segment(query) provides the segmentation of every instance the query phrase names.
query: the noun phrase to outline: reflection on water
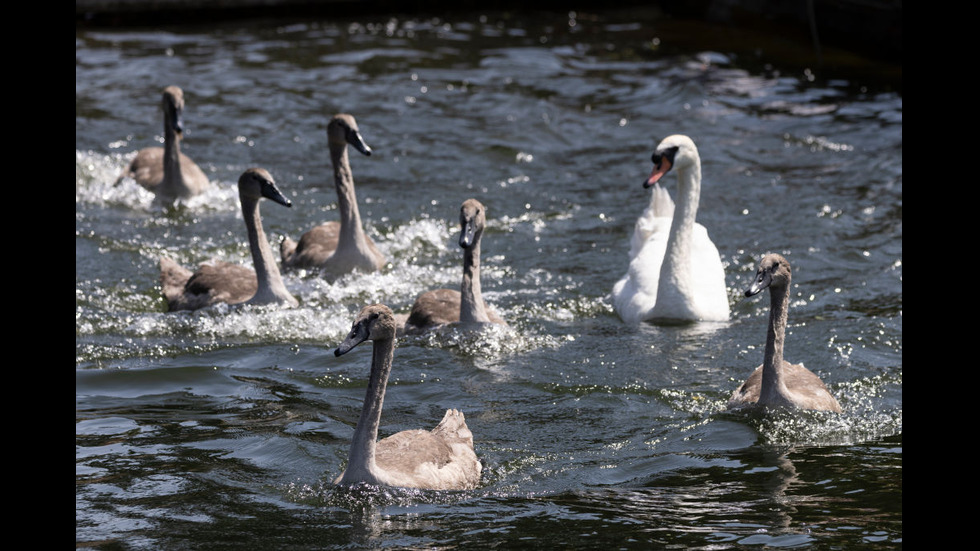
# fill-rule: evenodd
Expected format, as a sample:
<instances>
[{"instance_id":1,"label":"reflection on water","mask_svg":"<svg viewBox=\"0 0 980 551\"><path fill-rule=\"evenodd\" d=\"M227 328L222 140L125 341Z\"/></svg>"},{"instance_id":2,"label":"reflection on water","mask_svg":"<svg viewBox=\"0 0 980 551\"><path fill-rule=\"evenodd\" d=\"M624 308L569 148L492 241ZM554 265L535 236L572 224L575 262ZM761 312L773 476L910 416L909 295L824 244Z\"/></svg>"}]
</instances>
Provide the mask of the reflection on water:
<instances>
[{"instance_id":1,"label":"reflection on water","mask_svg":"<svg viewBox=\"0 0 980 551\"><path fill-rule=\"evenodd\" d=\"M902 96L885 67L862 65L825 71L791 51L747 49L707 30L639 11L525 15L491 12L442 18L244 21L183 28L76 31L76 538L78 545L131 548L336 547L681 547L902 545ZM484 484L472 492L426 492L363 488L344 492L329 483L343 468L365 392L368 349L334 357L356 311L374 301L405 313L420 291L459 286L458 205L475 196L488 207L482 269L483 295L511 324L476 332L453 326L398 341L381 424L382 435L426 426L449 406L464 411L484 467ZM262 213L271 244L338 216L324 131L330 114L353 112L375 153L352 161L365 229L391 263L385 271L326 280L304 270L283 275L301 305L291 309L216 306L195 312L165 313L158 285L158 257L167 254L187 267L212 258L250 264L234 182L243 169L266 166L295 206ZM630 233L650 196L641 187L655 143L672 132L693 135L705 164L699 217L721 252L733 317L726 324L624 325L612 309L608 294L627 266ZM789 257L795 268L786 354L818 373L845 408L842 416L805 412L764 416L723 411L729 394L761 360L767 306L740 297L762 254L771 250ZM157 143L159 89L175 82L188 94L184 148L215 183L204 195L166 210L133 182L112 183L137 148Z\"/></svg>"}]
</instances>

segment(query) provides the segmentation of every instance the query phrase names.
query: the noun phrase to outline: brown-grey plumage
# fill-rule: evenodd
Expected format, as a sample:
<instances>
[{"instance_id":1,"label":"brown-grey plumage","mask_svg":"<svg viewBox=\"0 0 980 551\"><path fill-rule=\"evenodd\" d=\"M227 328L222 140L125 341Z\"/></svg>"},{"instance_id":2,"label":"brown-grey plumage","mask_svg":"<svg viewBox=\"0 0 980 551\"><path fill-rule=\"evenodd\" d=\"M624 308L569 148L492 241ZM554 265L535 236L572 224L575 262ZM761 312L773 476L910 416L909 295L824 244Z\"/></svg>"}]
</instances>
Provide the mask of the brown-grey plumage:
<instances>
[{"instance_id":1,"label":"brown-grey plumage","mask_svg":"<svg viewBox=\"0 0 980 551\"><path fill-rule=\"evenodd\" d=\"M793 364L782 359L788 314L791 266L783 256L772 253L764 256L759 266L755 281L745 292L745 296L752 296L768 288L770 293L770 312L763 364L756 368L746 381L734 392L728 403L729 409L749 406L785 406L805 409L841 412L841 407L818 376L801 364Z\"/></svg>"},{"instance_id":2,"label":"brown-grey plumage","mask_svg":"<svg viewBox=\"0 0 980 551\"><path fill-rule=\"evenodd\" d=\"M120 184L124 178L132 178L141 186L154 193L158 200L171 203L178 199L186 199L202 193L210 184L206 175L198 165L180 150L180 141L183 136L183 118L184 100L183 91L178 86L168 86L163 90L162 104L164 128L164 146L142 148L116 180L116 185Z\"/></svg>"},{"instance_id":3,"label":"brown-grey plumage","mask_svg":"<svg viewBox=\"0 0 980 551\"><path fill-rule=\"evenodd\" d=\"M306 232L297 242L286 236L279 245L283 268L318 268L326 277L335 277L357 270L365 272L379 271L388 262L369 236L364 232L360 218L348 152L348 144L369 157L373 152L363 140L354 117L348 114L336 114L330 121L327 128L328 142L338 200L339 221L328 221Z\"/></svg>"},{"instance_id":4,"label":"brown-grey plumage","mask_svg":"<svg viewBox=\"0 0 980 551\"><path fill-rule=\"evenodd\" d=\"M295 306L299 303L286 289L279 271L274 254L263 229L259 209L259 201L263 196L287 207L292 203L281 193L269 172L261 168L250 168L241 175L238 182L239 196L255 270L239 265L223 261L214 261L202 263L196 272L192 272L166 257L160 259L160 279L162 290L168 304L168 311L194 310L218 303L278 304Z\"/></svg>"},{"instance_id":5,"label":"brown-grey plumage","mask_svg":"<svg viewBox=\"0 0 980 551\"><path fill-rule=\"evenodd\" d=\"M466 424L463 413L453 409L447 410L442 420L432 431L406 430L377 441L381 414L387 381L391 370L395 345L396 328L393 313L386 305L373 304L363 308L353 322L351 331L335 351L336 356L343 355L365 340L373 340L373 350L370 376L364 404L352 440L347 467L335 480L336 484L351 485L363 482L375 485L443 490L476 488L479 483L482 466L474 450L473 436Z\"/></svg>"},{"instance_id":6,"label":"brown-grey plumage","mask_svg":"<svg viewBox=\"0 0 980 551\"><path fill-rule=\"evenodd\" d=\"M461 234L458 242L463 251L463 273L460 290L446 289L438 289L425 292L419 295L413 305L403 327L399 328L400 332L409 334L421 332L442 325L455 322L472 323L496 323L502 325L508 324L494 311L486 305L482 297L480 271L481 241L486 222L486 208L478 200L471 198L463 202L460 211Z\"/></svg>"}]
</instances>

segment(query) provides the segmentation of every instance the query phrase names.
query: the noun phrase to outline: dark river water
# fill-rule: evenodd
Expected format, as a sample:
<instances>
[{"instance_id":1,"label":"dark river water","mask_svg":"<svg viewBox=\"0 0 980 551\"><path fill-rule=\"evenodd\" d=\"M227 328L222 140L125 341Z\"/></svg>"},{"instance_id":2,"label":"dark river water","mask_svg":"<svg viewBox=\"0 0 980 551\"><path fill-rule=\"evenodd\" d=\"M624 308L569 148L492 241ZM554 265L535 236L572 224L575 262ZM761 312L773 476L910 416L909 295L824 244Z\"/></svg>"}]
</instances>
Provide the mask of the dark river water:
<instances>
[{"instance_id":1,"label":"dark river water","mask_svg":"<svg viewBox=\"0 0 980 551\"><path fill-rule=\"evenodd\" d=\"M808 37L756 38L632 10L525 14L478 12L435 17L366 16L341 20L262 20L167 28L76 29L76 546L109 549L806 548L841 549L902 547L902 72L827 48L815 64ZM511 326L476 334L450 330L399 340L381 422L381 434L434 426L448 407L464 411L484 470L478 489L455 492L336 488L364 396L371 354L369 342L339 358L333 354L361 306L380 301L403 313L424 289L459 286L458 215L461 202L473 196L486 205L488 222L482 245L484 297ZM301 304L293 309L219 307L167 314L159 286L159 256L169 255L188 267L214 257L251 266L235 182L244 169L258 165L270 171L293 206L262 202L263 224L273 247L338 214L324 130L331 114L351 112L374 155L350 154L365 230L390 260L386 270L328 281L305 272L285 274L285 283ZM650 155L661 137L689 134L701 150L703 181L698 217L722 256L732 313L730 322L667 326L623 323L612 308L611 287L626 272L632 226L649 201ZM762 416L724 411L727 397L762 359L769 296L743 297L763 253L781 252L794 266L785 356L819 374L844 407L842 415L801 412ZM184 152L200 164L215 184L204 195L167 210L131 180L112 184L137 149L162 143L160 94L171 83L186 92Z\"/></svg>"}]
</instances>

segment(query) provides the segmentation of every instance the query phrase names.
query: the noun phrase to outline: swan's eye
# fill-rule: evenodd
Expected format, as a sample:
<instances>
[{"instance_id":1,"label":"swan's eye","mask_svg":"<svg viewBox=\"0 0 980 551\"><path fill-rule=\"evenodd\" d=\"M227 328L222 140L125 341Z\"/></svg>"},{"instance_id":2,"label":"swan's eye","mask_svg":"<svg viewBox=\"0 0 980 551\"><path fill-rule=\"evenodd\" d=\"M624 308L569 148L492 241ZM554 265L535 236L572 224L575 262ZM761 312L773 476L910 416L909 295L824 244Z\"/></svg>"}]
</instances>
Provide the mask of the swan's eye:
<instances>
[{"instance_id":1,"label":"swan's eye","mask_svg":"<svg viewBox=\"0 0 980 551\"><path fill-rule=\"evenodd\" d=\"M655 164L659 165L661 157L658 153L654 153L651 157L651 161Z\"/></svg>"}]
</instances>

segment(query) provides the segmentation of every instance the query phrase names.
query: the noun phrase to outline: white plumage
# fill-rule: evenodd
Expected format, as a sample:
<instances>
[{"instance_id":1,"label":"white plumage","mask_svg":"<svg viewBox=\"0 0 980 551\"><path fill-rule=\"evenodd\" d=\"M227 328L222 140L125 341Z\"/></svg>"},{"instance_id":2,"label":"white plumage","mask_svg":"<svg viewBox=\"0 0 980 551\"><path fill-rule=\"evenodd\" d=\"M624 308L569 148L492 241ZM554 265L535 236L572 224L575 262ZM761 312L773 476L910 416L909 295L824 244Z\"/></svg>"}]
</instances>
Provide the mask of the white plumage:
<instances>
[{"instance_id":1,"label":"white plumage","mask_svg":"<svg viewBox=\"0 0 980 551\"><path fill-rule=\"evenodd\" d=\"M672 135L661 141L653 155L654 170L643 186L653 188L649 205L636 222L630 245L630 263L627 273L613 286L612 297L616 311L625 322L634 323L644 321L665 322L704 321L725 321L729 319L729 307L724 270L718 250L711 240L705 227L695 221L699 200L701 184L700 158L696 146L688 136ZM659 181L671 168L678 174L678 198L676 206L666 189L660 186Z\"/></svg>"}]
</instances>

